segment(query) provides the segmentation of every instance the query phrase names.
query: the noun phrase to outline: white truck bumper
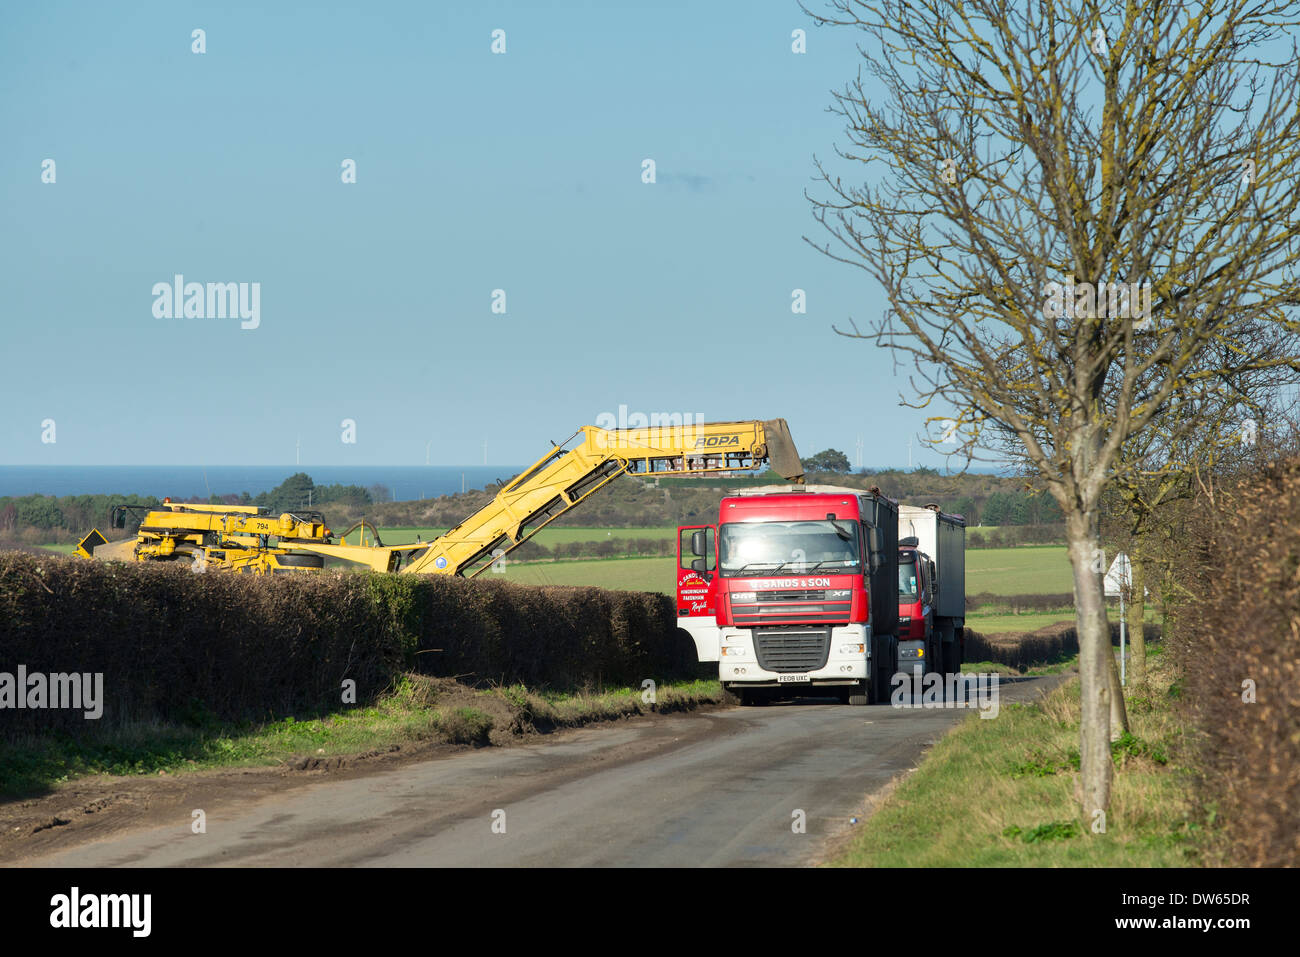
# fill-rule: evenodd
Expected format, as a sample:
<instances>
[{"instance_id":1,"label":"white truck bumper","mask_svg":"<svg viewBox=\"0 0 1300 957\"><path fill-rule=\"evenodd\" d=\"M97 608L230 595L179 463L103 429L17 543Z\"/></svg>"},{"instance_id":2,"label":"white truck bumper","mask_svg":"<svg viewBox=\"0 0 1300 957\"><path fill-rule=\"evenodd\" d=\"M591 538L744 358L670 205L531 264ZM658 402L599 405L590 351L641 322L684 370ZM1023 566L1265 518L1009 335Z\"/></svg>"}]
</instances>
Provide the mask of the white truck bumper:
<instances>
[{"instance_id":1,"label":"white truck bumper","mask_svg":"<svg viewBox=\"0 0 1300 957\"><path fill-rule=\"evenodd\" d=\"M858 623L832 627L827 660L823 666L794 672L768 670L760 665L752 629L724 627L720 631L719 679L726 685L742 684L755 687L787 687L792 691L813 686L841 686L857 684L868 677L871 632L869 625Z\"/></svg>"}]
</instances>

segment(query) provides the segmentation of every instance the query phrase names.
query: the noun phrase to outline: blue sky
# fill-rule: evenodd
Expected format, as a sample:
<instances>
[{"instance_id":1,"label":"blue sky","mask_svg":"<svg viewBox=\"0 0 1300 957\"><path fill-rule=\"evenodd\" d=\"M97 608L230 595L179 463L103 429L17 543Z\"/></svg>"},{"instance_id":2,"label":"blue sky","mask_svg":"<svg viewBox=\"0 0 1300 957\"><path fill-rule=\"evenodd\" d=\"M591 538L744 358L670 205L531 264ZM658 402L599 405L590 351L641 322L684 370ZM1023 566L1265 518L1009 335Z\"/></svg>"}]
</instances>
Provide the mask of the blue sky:
<instances>
[{"instance_id":1,"label":"blue sky","mask_svg":"<svg viewBox=\"0 0 1300 957\"><path fill-rule=\"evenodd\" d=\"M793 1L723 3L40 3L11 8L0 36L0 259L5 367L0 393L0 464L291 464L300 439L303 464L423 464L429 441L433 464L481 464L522 464L606 411L681 412L713 419L786 417L803 454L835 446L853 457L861 434L866 466L906 464L909 437L922 435L925 414L897 404L906 379L875 344L836 337L830 326L879 319L883 294L867 274L823 257L801 239L821 237L802 191L812 185L813 155L829 156L842 137L829 92L856 73L858 33L815 28ZM243 330L238 319L156 318L152 288L179 273L189 282L260 282L260 326ZM807 290L807 315L791 314L792 289ZM807 54L791 53L793 29L807 30ZM491 312L492 290L506 290L506 314ZM491 53L493 29L506 31L506 54ZM343 160L356 161L356 184L340 182ZM643 159L655 160L657 183L642 183ZM43 160L55 160L56 183L41 183ZM202 28L207 52L192 53L192 30ZM915 443L916 464L943 464ZM343 443L343 419L354 420L356 443ZM56 442L41 442L45 419L54 419Z\"/></svg>"}]
</instances>

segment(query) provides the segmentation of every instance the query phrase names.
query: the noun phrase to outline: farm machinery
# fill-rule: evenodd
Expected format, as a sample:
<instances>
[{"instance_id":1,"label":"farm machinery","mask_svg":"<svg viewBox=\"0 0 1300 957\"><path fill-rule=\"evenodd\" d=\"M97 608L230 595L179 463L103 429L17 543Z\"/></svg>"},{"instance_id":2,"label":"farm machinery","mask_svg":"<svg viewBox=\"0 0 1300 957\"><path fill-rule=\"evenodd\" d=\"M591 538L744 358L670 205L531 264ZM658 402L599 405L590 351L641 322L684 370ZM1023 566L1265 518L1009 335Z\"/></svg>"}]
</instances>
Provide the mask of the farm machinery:
<instances>
[{"instance_id":1,"label":"farm machinery","mask_svg":"<svg viewBox=\"0 0 1300 957\"><path fill-rule=\"evenodd\" d=\"M621 475L652 476L693 475L761 469L766 464L788 481L803 483L802 467L785 419L609 429L586 425L499 489L491 501L444 534L428 542L394 546L383 545L374 526L359 522L336 540L320 512L295 510L273 515L261 507L174 503L165 499L161 507L115 505L110 515L110 527L124 530L132 519L140 521L135 537L111 543L96 529L83 538L74 552L81 557L104 560L180 562L194 570L216 569L262 574L320 569L328 557L358 563L375 571L476 576L560 516Z\"/></svg>"},{"instance_id":2,"label":"farm machinery","mask_svg":"<svg viewBox=\"0 0 1300 957\"><path fill-rule=\"evenodd\" d=\"M118 530L137 525L135 538L111 543L96 529L82 539L74 553L81 557L108 560L130 560L180 563L196 571L217 569L256 574L322 569L326 555L365 563L395 572L404 558L426 545L384 546L370 523L359 522L335 540L320 511L304 510L273 515L262 507L250 506L174 503L165 498L161 506L117 505L111 509L109 526ZM355 529L357 544L347 545L347 538ZM372 544L364 544L365 532L370 531Z\"/></svg>"}]
</instances>

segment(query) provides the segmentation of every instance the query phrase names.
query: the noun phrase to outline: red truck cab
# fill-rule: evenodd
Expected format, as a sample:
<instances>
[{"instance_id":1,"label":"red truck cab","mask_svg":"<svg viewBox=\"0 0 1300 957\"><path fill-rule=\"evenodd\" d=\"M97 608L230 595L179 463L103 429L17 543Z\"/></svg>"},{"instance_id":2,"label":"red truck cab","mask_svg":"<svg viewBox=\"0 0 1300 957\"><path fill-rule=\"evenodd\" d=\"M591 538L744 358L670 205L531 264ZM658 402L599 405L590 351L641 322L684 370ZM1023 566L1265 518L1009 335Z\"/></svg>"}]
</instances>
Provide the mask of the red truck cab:
<instances>
[{"instance_id":1,"label":"red truck cab","mask_svg":"<svg viewBox=\"0 0 1300 957\"><path fill-rule=\"evenodd\" d=\"M930 556L920 550L914 539L904 539L900 544L898 563L899 667L905 671L918 671L922 674L942 669L941 651L935 628L935 565Z\"/></svg>"},{"instance_id":2,"label":"red truck cab","mask_svg":"<svg viewBox=\"0 0 1300 957\"><path fill-rule=\"evenodd\" d=\"M679 528L677 603L679 624L694 637L700 661L718 661L721 684L744 703L759 703L791 696L833 696L853 705L886 699L896 660L897 584L897 503L874 491L815 486L775 491L755 489L721 499L717 524Z\"/></svg>"}]
</instances>

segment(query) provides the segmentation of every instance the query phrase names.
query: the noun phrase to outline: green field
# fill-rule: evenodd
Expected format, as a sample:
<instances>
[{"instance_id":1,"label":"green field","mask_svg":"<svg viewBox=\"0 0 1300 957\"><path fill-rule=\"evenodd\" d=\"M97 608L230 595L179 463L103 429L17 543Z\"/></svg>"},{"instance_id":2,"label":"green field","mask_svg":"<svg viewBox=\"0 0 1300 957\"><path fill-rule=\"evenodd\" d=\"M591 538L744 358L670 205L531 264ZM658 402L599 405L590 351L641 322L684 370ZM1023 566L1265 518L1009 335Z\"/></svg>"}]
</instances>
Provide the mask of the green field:
<instances>
[{"instance_id":1,"label":"green field","mask_svg":"<svg viewBox=\"0 0 1300 957\"><path fill-rule=\"evenodd\" d=\"M1047 626L1061 622L1073 622L1073 610L1061 610L1048 612L1034 612L1018 614L992 615L969 614L966 618L966 626L983 634L998 634L1012 632L1031 632Z\"/></svg>"},{"instance_id":2,"label":"green field","mask_svg":"<svg viewBox=\"0 0 1300 957\"><path fill-rule=\"evenodd\" d=\"M1024 546L1011 548L966 550L968 595L986 592L994 594L1069 593L1073 590L1065 546ZM574 560L555 562L516 563L506 559L504 572L485 571L483 576L498 576L504 580L535 584L588 585L615 589L653 591L675 594L675 560L669 557ZM630 528L552 527L541 530L534 540L548 548L561 543L646 538L673 539L677 530L672 527ZM986 616L988 622L972 615L971 626L982 631L1030 630L1070 617L1059 613L1036 613L1016 616ZM447 531L440 528L381 528L380 534L386 545L413 543L418 537L427 541ZM72 545L48 545L44 547L68 554Z\"/></svg>"},{"instance_id":3,"label":"green field","mask_svg":"<svg viewBox=\"0 0 1300 957\"><path fill-rule=\"evenodd\" d=\"M530 584L555 585L586 585L612 589L660 592L671 596L675 596L675 559L668 557L650 558L604 559L530 563L510 563L507 558L504 572L486 571L480 577Z\"/></svg>"},{"instance_id":4,"label":"green field","mask_svg":"<svg viewBox=\"0 0 1300 957\"><path fill-rule=\"evenodd\" d=\"M1064 546L1037 546L967 551L967 593L988 592L994 594L1071 593L1072 583ZM601 559L522 564L507 562L505 573L488 572L484 574L502 574L506 580L530 583L577 584L672 593L674 586L674 559L668 558ZM622 537L649 537L648 532L674 532L661 529L556 529L558 534L580 532L579 536L563 539L569 541L593 540L583 537L606 531L630 533ZM1018 620L1040 617L1036 615L1015 616ZM540 538L551 530L542 530ZM388 532L381 531L387 542Z\"/></svg>"},{"instance_id":5,"label":"green field","mask_svg":"<svg viewBox=\"0 0 1300 957\"><path fill-rule=\"evenodd\" d=\"M625 528L560 527L546 527L531 540L548 548L564 543L597 541L607 539L615 540L636 539L663 539L672 540L676 534L676 527ZM409 544L416 541L418 536L426 542L446 532L446 528L380 528L380 536L387 545Z\"/></svg>"},{"instance_id":6,"label":"green field","mask_svg":"<svg viewBox=\"0 0 1300 957\"><path fill-rule=\"evenodd\" d=\"M1071 570L1065 546L1042 545L1005 548L971 549L966 550L966 592L971 595L987 592L994 594L1048 594L1073 593Z\"/></svg>"}]
</instances>

